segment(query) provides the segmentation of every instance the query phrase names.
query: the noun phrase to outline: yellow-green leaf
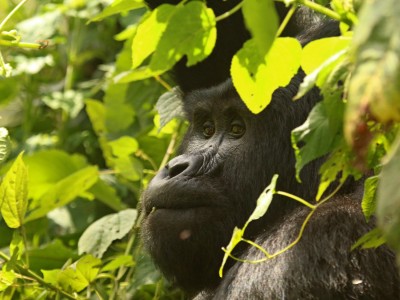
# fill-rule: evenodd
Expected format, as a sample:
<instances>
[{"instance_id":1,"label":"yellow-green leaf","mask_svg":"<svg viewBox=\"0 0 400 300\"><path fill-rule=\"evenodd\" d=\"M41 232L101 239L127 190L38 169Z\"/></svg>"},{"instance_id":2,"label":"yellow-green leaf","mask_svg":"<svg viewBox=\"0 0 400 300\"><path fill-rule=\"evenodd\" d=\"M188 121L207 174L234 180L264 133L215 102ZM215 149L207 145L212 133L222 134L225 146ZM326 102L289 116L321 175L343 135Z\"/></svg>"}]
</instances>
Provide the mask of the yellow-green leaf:
<instances>
[{"instance_id":1,"label":"yellow-green leaf","mask_svg":"<svg viewBox=\"0 0 400 300\"><path fill-rule=\"evenodd\" d=\"M28 190L28 176L26 167L22 159L22 152L14 162L12 166L6 175L0 187L0 199L1 213L7 225L11 228L18 228L23 224L28 202L27 200Z\"/></svg>"}]
</instances>

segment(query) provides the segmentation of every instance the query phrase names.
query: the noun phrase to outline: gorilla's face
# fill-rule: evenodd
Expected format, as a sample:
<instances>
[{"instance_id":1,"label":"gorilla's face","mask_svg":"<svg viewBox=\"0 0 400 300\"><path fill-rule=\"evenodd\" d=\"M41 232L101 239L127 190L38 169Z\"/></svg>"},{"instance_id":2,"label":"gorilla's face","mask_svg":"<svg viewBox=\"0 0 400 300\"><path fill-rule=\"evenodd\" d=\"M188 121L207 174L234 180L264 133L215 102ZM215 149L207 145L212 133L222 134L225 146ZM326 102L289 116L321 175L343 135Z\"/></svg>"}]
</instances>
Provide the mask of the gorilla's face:
<instances>
[{"instance_id":1,"label":"gorilla's face","mask_svg":"<svg viewBox=\"0 0 400 300\"><path fill-rule=\"evenodd\" d=\"M185 289L194 291L206 287L211 287L218 282L217 277L223 254L221 247L228 245L234 226L241 227L250 215L261 192L269 183L273 174L282 172L288 163L293 163L293 154L290 144L290 128L293 122L285 118L278 108L286 104L285 99L290 102L291 97L285 97L259 115L254 115L249 112L236 93L230 81L210 89L193 92L184 98L184 103L190 126L181 146L181 155L170 161L165 168L158 173L149 185L142 198L144 217L142 228L142 234L145 245L162 271Z\"/></svg>"}]
</instances>

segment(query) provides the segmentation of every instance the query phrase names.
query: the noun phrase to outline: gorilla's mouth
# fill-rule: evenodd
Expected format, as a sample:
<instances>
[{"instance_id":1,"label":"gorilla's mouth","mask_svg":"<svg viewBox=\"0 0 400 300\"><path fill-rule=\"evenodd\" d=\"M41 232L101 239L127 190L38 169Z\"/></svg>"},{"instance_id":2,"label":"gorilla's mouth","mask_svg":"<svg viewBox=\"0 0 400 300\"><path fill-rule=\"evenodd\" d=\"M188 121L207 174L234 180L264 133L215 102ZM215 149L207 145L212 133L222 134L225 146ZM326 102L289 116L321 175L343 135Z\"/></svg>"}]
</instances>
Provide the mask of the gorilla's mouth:
<instances>
[{"instance_id":1,"label":"gorilla's mouth","mask_svg":"<svg viewBox=\"0 0 400 300\"><path fill-rule=\"evenodd\" d=\"M143 206L146 216L148 216L157 211L173 211L171 210L182 211L204 209L218 209L218 207L222 207L226 200L222 199L215 199L218 194L213 191L212 187L203 184L202 187L194 181L188 182L173 182L175 183L168 182L161 187L157 187L157 190L150 187L145 192L143 196Z\"/></svg>"}]
</instances>

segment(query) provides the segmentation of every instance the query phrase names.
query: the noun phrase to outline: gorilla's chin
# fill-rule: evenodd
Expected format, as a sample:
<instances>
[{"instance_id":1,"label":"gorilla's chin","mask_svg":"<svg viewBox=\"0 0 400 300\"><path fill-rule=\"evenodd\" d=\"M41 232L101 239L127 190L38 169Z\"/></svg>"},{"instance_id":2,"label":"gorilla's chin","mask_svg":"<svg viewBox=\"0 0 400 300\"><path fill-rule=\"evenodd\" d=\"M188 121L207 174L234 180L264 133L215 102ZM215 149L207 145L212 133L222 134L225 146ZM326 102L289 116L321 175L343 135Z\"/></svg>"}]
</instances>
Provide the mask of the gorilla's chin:
<instances>
[{"instance_id":1,"label":"gorilla's chin","mask_svg":"<svg viewBox=\"0 0 400 300\"><path fill-rule=\"evenodd\" d=\"M221 248L227 245L234 225L225 218L222 209L218 211L211 207L196 207L185 209L155 209L146 217L142 224L141 232L145 247L150 253L164 275L174 282L188 291L194 291L206 286L212 288L215 283L219 281L217 271L221 263L223 254ZM218 218L215 217L217 213Z\"/></svg>"}]
</instances>

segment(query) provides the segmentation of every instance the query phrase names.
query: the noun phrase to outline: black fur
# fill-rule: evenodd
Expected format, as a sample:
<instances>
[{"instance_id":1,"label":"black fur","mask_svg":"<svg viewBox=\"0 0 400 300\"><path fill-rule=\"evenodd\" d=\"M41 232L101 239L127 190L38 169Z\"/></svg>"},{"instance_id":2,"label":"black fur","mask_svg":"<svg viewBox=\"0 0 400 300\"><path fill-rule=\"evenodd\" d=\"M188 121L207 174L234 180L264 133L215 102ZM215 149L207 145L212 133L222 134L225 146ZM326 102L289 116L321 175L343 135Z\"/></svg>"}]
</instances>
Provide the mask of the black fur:
<instances>
[{"instance_id":1,"label":"black fur","mask_svg":"<svg viewBox=\"0 0 400 300\"><path fill-rule=\"evenodd\" d=\"M223 255L221 248L228 245L234 226L241 227L254 209L257 198L275 173L279 174L278 189L295 194L310 201L315 198L320 161L313 161L301 173L302 185L295 180L295 160L290 141L290 131L303 123L311 109L320 98L318 90L313 90L296 103L292 100L304 75L300 71L287 87L278 89L274 94L270 105L259 115L251 114L241 100L229 80L215 86L219 81L201 83L212 87L192 90L197 86L197 74L205 77L206 72L212 73L216 65L210 69L207 61L197 69L185 70L185 78L178 67L176 75L185 88L184 105L190 124L181 146L180 155L169 162L150 183L142 198L144 218L142 226L142 236L146 247L164 274L198 300L205 299L400 299L399 280L393 253L385 245L375 250L356 250L350 253L350 248L358 238L372 228L374 224L367 224L360 208L361 191L359 185L353 185L319 208L306 228L300 242L290 250L275 258L260 264L246 264L230 260L222 280L217 276ZM271 253L285 247L295 239L309 209L294 201L275 196L265 217L251 224L246 233L248 239L254 240ZM337 34L337 25L329 22L307 27L307 31L298 35L303 44L317 38ZM241 244L236 255L246 259L262 258L262 254L254 248ZM215 132L209 131L211 125L215 126ZM222 55L217 48L216 57Z\"/></svg>"}]
</instances>

